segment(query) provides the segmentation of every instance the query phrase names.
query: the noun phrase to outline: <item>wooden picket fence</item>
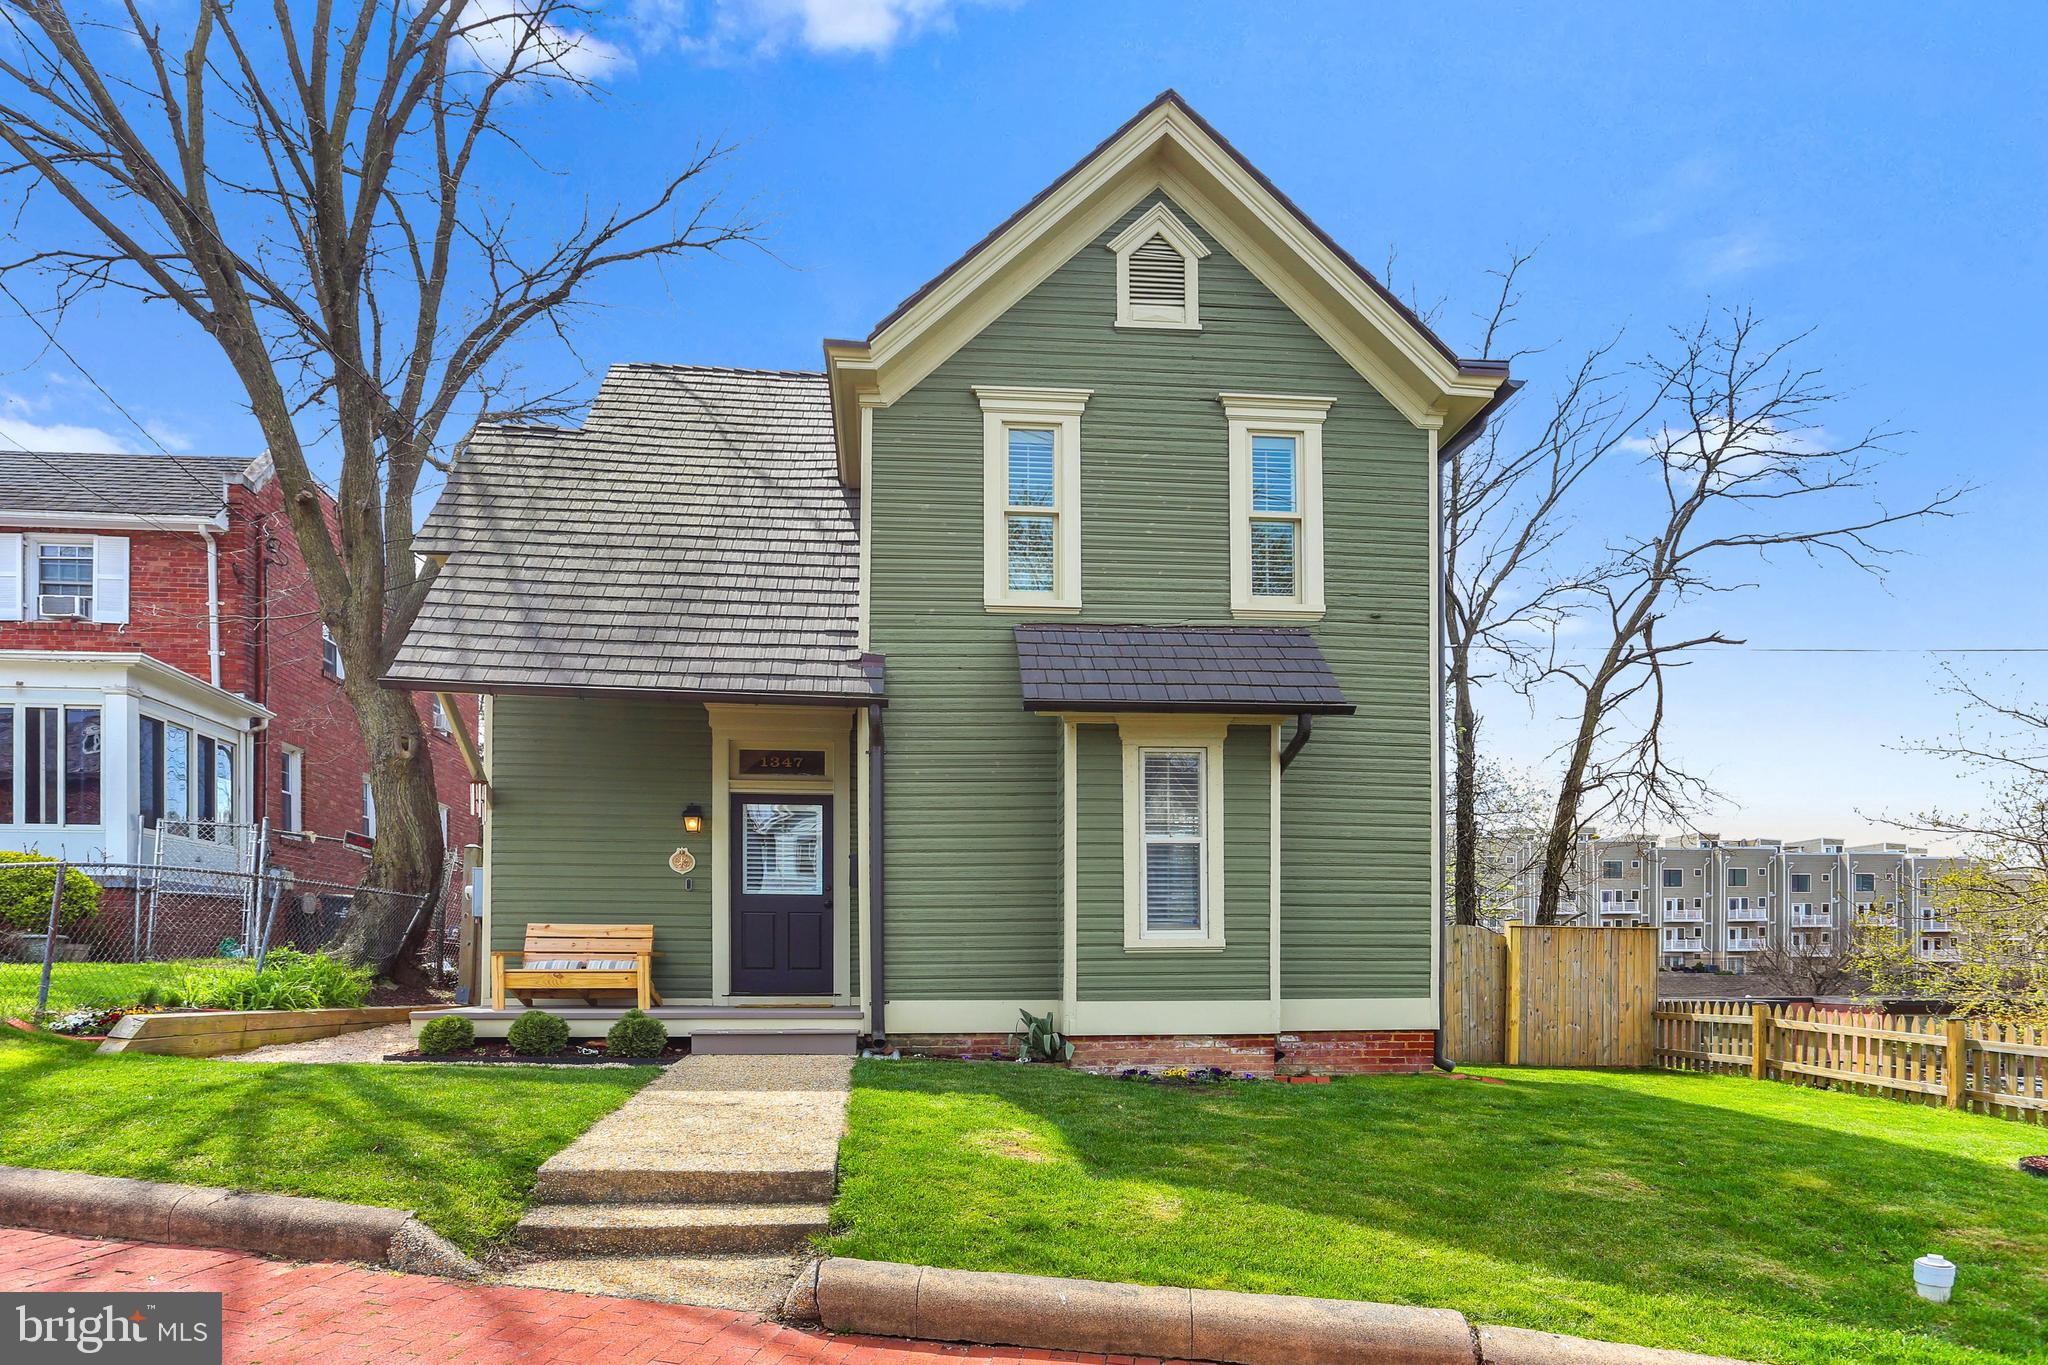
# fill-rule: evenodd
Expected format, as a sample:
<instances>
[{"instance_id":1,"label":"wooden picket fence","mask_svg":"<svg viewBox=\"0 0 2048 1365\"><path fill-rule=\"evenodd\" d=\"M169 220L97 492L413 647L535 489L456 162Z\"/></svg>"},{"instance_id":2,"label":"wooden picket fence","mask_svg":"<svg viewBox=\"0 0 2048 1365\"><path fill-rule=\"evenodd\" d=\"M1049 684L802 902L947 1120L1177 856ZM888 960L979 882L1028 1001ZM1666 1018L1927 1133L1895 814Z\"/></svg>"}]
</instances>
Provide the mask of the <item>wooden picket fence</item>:
<instances>
[{"instance_id":1,"label":"wooden picket fence","mask_svg":"<svg viewBox=\"0 0 2048 1365\"><path fill-rule=\"evenodd\" d=\"M1652 1067L1657 949L1655 930L1510 925L1505 935L1475 926L1452 926L1446 968L1446 1052L1455 1062L1568 1067Z\"/></svg>"},{"instance_id":2,"label":"wooden picket fence","mask_svg":"<svg viewBox=\"0 0 2048 1365\"><path fill-rule=\"evenodd\" d=\"M1808 1005L1767 1005L1741 1001L1663 1000L1654 1014L1656 1063L1665 1069L1746 1073L1753 1078L1866 1093L2048 1124L2048 1027L1915 1015L1895 1015Z\"/></svg>"}]
</instances>

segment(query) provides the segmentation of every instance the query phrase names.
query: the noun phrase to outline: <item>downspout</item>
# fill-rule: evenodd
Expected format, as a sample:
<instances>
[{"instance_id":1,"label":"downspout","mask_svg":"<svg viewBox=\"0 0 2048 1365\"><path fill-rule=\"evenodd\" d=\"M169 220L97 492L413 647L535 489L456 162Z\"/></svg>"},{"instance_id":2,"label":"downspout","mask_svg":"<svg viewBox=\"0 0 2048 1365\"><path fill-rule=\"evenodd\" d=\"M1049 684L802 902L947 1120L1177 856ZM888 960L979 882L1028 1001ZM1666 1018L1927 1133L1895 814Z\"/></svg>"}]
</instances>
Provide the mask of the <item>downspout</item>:
<instances>
[{"instance_id":1,"label":"downspout","mask_svg":"<svg viewBox=\"0 0 2048 1365\"><path fill-rule=\"evenodd\" d=\"M211 684L218 689L221 684L221 669L218 558L218 546L212 530L201 530L201 534L206 543L207 557L208 624L208 651Z\"/></svg>"},{"instance_id":2,"label":"downspout","mask_svg":"<svg viewBox=\"0 0 2048 1365\"><path fill-rule=\"evenodd\" d=\"M869 827L869 858L865 869L870 931L867 985L871 1000L870 1031L874 1047L886 1048L885 989L884 809L885 801L883 706L873 703L867 708L868 722L869 805L865 814Z\"/></svg>"},{"instance_id":3,"label":"downspout","mask_svg":"<svg viewBox=\"0 0 2048 1365\"><path fill-rule=\"evenodd\" d=\"M1279 767L1284 772L1301 750L1305 748L1312 736L1312 716L1308 713L1302 713L1297 716L1296 729L1279 756Z\"/></svg>"}]
</instances>

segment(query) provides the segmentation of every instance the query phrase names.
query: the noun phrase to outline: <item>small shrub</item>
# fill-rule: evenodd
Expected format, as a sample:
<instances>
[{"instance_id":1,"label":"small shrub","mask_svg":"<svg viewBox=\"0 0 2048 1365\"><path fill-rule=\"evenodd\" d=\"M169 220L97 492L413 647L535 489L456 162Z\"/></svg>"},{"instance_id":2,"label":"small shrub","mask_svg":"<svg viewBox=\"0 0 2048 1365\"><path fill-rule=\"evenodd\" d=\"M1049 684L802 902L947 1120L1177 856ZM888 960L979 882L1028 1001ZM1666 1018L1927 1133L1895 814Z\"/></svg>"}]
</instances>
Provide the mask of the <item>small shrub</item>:
<instances>
[{"instance_id":1,"label":"small shrub","mask_svg":"<svg viewBox=\"0 0 2048 1365\"><path fill-rule=\"evenodd\" d=\"M55 869L42 854L0 850L0 923L24 933L40 934L47 930L51 902L55 886ZM100 887L77 868L67 868L59 914L59 930L71 928L98 913ZM12 866L8 864L45 864L40 866Z\"/></svg>"},{"instance_id":2,"label":"small shrub","mask_svg":"<svg viewBox=\"0 0 2048 1365\"><path fill-rule=\"evenodd\" d=\"M136 993L135 1004L138 1009L149 1009L157 1007L164 1003L164 989L152 983L143 987Z\"/></svg>"},{"instance_id":3,"label":"small shrub","mask_svg":"<svg viewBox=\"0 0 2048 1365\"><path fill-rule=\"evenodd\" d=\"M554 1056L564 1051L569 1043L570 1030L566 1021L543 1010L533 1009L527 1011L512 1023L507 1034L508 1045L513 1052L525 1056Z\"/></svg>"},{"instance_id":4,"label":"small shrub","mask_svg":"<svg viewBox=\"0 0 2048 1365\"><path fill-rule=\"evenodd\" d=\"M191 1007L238 1010L273 1010L361 1007L374 987L374 973L366 967L351 966L325 954L280 948L270 952L260 973L252 962L228 968L188 973L177 985L166 988L166 999L175 994Z\"/></svg>"},{"instance_id":5,"label":"small shrub","mask_svg":"<svg viewBox=\"0 0 2048 1365\"><path fill-rule=\"evenodd\" d=\"M468 1019L460 1016L443 1016L431 1020L422 1027L418 1040L419 1051L431 1055L443 1055L472 1048L475 1042L475 1028Z\"/></svg>"},{"instance_id":6,"label":"small shrub","mask_svg":"<svg viewBox=\"0 0 2048 1365\"><path fill-rule=\"evenodd\" d=\"M607 1032L607 1054L614 1056L632 1058L650 1058L660 1056L669 1041L667 1031L662 1022L635 1008L626 1011Z\"/></svg>"}]
</instances>

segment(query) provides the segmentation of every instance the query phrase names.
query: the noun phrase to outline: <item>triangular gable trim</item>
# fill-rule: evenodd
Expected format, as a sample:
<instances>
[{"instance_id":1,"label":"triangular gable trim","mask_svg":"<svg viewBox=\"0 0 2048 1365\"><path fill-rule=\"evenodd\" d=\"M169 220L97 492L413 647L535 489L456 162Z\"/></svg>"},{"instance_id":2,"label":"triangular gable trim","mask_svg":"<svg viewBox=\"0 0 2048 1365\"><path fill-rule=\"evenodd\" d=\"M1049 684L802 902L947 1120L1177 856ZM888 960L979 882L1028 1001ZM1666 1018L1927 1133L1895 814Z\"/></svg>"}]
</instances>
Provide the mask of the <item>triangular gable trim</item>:
<instances>
[{"instance_id":1,"label":"triangular gable trim","mask_svg":"<svg viewBox=\"0 0 2048 1365\"><path fill-rule=\"evenodd\" d=\"M1503 363L1462 361L1409 310L1292 204L1172 91L1167 91L893 312L864 342L826 342L844 477L858 482L859 407L890 404L1150 193L1161 191L1187 212L1418 426L1454 433L1485 405L1508 375Z\"/></svg>"}]
</instances>

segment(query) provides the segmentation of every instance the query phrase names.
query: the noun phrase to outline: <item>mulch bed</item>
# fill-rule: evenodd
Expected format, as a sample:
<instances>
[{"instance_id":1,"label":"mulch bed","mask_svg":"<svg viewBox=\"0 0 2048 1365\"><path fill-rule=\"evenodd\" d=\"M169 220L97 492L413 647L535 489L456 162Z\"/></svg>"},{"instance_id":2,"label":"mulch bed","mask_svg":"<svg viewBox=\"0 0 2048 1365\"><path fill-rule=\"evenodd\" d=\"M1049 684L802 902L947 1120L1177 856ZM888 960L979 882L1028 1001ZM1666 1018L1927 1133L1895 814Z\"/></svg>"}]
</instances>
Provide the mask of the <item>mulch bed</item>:
<instances>
[{"instance_id":1,"label":"mulch bed","mask_svg":"<svg viewBox=\"0 0 2048 1365\"><path fill-rule=\"evenodd\" d=\"M450 1053L426 1054L416 1049L385 1055L386 1062L416 1062L440 1064L506 1064L552 1066L627 1065L667 1067L689 1055L686 1042L671 1042L660 1056L649 1058L612 1057L601 1045L574 1043L564 1052L553 1056L530 1056L514 1053L504 1040L479 1040L475 1047Z\"/></svg>"}]
</instances>

